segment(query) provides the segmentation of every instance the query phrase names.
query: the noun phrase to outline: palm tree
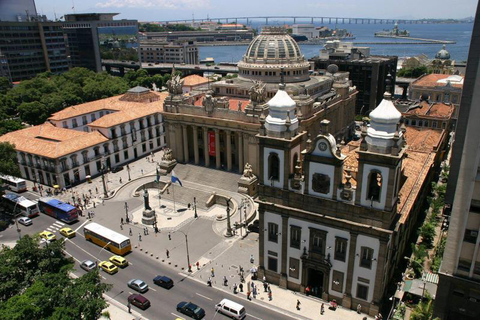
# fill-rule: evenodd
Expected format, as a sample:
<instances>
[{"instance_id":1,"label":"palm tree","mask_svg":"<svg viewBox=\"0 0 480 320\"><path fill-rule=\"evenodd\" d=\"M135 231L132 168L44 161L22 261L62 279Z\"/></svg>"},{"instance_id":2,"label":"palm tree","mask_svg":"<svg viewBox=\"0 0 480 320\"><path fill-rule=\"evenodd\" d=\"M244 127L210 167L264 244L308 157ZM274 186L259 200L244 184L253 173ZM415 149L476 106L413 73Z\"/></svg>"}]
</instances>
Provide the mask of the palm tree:
<instances>
[{"instance_id":1,"label":"palm tree","mask_svg":"<svg viewBox=\"0 0 480 320\"><path fill-rule=\"evenodd\" d=\"M410 318L410 320L441 320L438 318L433 318L433 301L431 296L430 296L427 291L425 298L426 301L421 301L415 308L412 312Z\"/></svg>"}]
</instances>

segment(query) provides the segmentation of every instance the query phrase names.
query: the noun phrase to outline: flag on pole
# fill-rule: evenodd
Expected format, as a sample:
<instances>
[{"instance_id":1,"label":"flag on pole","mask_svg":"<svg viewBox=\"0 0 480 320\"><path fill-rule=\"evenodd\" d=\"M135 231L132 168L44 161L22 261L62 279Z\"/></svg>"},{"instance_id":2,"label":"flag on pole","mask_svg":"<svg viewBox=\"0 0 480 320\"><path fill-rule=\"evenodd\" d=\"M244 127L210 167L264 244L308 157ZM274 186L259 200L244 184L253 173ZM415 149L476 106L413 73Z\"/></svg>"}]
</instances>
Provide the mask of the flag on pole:
<instances>
[{"instance_id":1,"label":"flag on pole","mask_svg":"<svg viewBox=\"0 0 480 320\"><path fill-rule=\"evenodd\" d=\"M172 170L171 178L171 182L173 183L177 182L183 187L182 183L178 177L176 176L174 171Z\"/></svg>"}]
</instances>

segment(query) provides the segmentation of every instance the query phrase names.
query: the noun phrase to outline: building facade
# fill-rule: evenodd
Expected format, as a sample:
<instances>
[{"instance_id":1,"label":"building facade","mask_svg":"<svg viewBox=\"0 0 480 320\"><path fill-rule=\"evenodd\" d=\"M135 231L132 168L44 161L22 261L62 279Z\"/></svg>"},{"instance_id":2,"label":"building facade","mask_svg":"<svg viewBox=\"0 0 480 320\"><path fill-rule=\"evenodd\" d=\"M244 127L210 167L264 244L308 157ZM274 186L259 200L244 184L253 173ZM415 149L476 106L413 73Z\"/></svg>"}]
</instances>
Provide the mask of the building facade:
<instances>
[{"instance_id":1,"label":"building facade","mask_svg":"<svg viewBox=\"0 0 480 320\"><path fill-rule=\"evenodd\" d=\"M9 142L15 145L22 177L45 185L67 187L75 185L100 174L105 170L125 164L159 150L165 146L163 122L161 111L165 94L156 93L140 87L136 87L129 90L126 94L83 104L67 108L52 115L46 123L40 125L9 133L0 137L0 142Z\"/></svg>"},{"instance_id":2,"label":"building facade","mask_svg":"<svg viewBox=\"0 0 480 320\"><path fill-rule=\"evenodd\" d=\"M69 70L69 63L67 55L66 44L63 34L62 28L62 24L58 22L46 22L42 21L24 22L8 22L0 21L0 50L5 57L8 63L12 81L19 81L32 78L39 73L49 71L53 73L61 73Z\"/></svg>"},{"instance_id":3,"label":"building facade","mask_svg":"<svg viewBox=\"0 0 480 320\"><path fill-rule=\"evenodd\" d=\"M376 107L382 99L384 91L387 91L387 85L394 89L396 76L397 62L398 58L395 56L374 56L370 55L369 48L359 47L353 47L353 44L343 43L336 40L327 42L324 49L321 50L319 57L310 60L314 62L316 70L326 70L331 63L337 65L340 71L344 71L349 73L349 78L356 87L358 91L356 105L356 114L360 114L365 115Z\"/></svg>"},{"instance_id":4,"label":"building facade","mask_svg":"<svg viewBox=\"0 0 480 320\"><path fill-rule=\"evenodd\" d=\"M250 30L217 30L213 31L188 31L166 32L146 32L144 37L148 40L157 40L170 42L175 41L183 41L206 42L247 41L251 41L254 37L254 32Z\"/></svg>"},{"instance_id":5,"label":"building facade","mask_svg":"<svg viewBox=\"0 0 480 320\"><path fill-rule=\"evenodd\" d=\"M453 147L451 165L445 200L451 207L450 221L445 249L439 273L439 281L434 308L434 316L439 316L442 320L459 319L478 319L480 315L480 256L479 252L480 244L480 175L479 153L480 139L478 121L480 114L478 107L480 100L479 88L480 82L479 53L480 21L479 7L477 8L465 78L461 100L461 105Z\"/></svg>"},{"instance_id":6,"label":"building facade","mask_svg":"<svg viewBox=\"0 0 480 320\"><path fill-rule=\"evenodd\" d=\"M193 41L177 42L140 41L140 56L141 62L148 63L162 63L185 64L199 64L199 49Z\"/></svg>"},{"instance_id":7,"label":"building facade","mask_svg":"<svg viewBox=\"0 0 480 320\"><path fill-rule=\"evenodd\" d=\"M71 67L83 67L96 72L102 72L102 66L101 62L102 58L101 48L100 44L101 40L101 34L110 34L118 36L122 34L122 30L126 34L136 38L138 31L138 20L112 20L116 13L85 13L83 14L69 14L65 15L65 22L62 23L63 30L66 36L71 63ZM135 46L139 43L129 43L129 46ZM118 40L116 44L112 42L111 46L117 46ZM120 50L120 47L115 48Z\"/></svg>"},{"instance_id":8,"label":"building facade","mask_svg":"<svg viewBox=\"0 0 480 320\"><path fill-rule=\"evenodd\" d=\"M328 301L334 299L346 308L356 309L358 305L372 316L378 314L380 304L397 266L403 260L404 250L409 244L408 238L415 230L415 225L433 175L434 160L442 154L439 149L446 136L445 130L408 128L400 126L401 113L397 111L388 92L376 109L370 113L371 122L369 127L362 128L362 140L344 145L337 143L329 128L330 122L325 119L321 121L322 127L319 134L309 138L304 149L301 142L306 133L300 130L302 121L291 115L296 103L280 88L276 95L268 102L271 110L257 136L260 148L259 195L256 201L259 205L259 277L265 276L267 281L295 291L305 292Z\"/></svg>"}]
</instances>

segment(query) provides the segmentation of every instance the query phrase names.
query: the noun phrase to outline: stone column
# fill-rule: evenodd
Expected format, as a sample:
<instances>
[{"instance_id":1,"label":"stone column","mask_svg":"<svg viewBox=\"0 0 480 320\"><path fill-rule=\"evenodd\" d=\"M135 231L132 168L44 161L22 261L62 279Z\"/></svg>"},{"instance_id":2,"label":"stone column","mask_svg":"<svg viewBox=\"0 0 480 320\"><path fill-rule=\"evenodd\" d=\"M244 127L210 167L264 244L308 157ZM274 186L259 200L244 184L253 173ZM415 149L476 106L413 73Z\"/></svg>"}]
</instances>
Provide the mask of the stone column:
<instances>
[{"instance_id":1,"label":"stone column","mask_svg":"<svg viewBox=\"0 0 480 320\"><path fill-rule=\"evenodd\" d=\"M193 131L193 136L194 154L194 160L196 165L200 164L199 163L199 156L198 139L198 129L197 125L192 127Z\"/></svg>"},{"instance_id":2,"label":"stone column","mask_svg":"<svg viewBox=\"0 0 480 320\"><path fill-rule=\"evenodd\" d=\"M231 131L227 130L229 131L226 131L226 144L227 162L227 170L230 171L232 170L232 163L231 138Z\"/></svg>"},{"instance_id":3,"label":"stone column","mask_svg":"<svg viewBox=\"0 0 480 320\"><path fill-rule=\"evenodd\" d=\"M242 137L244 160L245 164L247 162L249 162L248 142L248 140L249 134L243 134ZM252 164L251 161L250 164Z\"/></svg>"},{"instance_id":4,"label":"stone column","mask_svg":"<svg viewBox=\"0 0 480 320\"><path fill-rule=\"evenodd\" d=\"M242 132L237 132L238 142L238 158L239 172L242 173L243 171L244 166L243 149L243 136Z\"/></svg>"},{"instance_id":5,"label":"stone column","mask_svg":"<svg viewBox=\"0 0 480 320\"><path fill-rule=\"evenodd\" d=\"M189 160L188 140L187 130L187 126L186 125L182 125L183 142L184 154L184 161L186 164Z\"/></svg>"},{"instance_id":6,"label":"stone column","mask_svg":"<svg viewBox=\"0 0 480 320\"><path fill-rule=\"evenodd\" d=\"M205 166L208 167L210 166L210 160L208 148L208 131L207 127L203 127L204 145L204 152L205 162Z\"/></svg>"},{"instance_id":7,"label":"stone column","mask_svg":"<svg viewBox=\"0 0 480 320\"><path fill-rule=\"evenodd\" d=\"M353 276L353 272L355 265L356 249L357 233L350 232L350 241L348 259L348 267L346 275L346 282L345 293L344 297L342 301L342 306L346 308L350 309L352 305L352 290Z\"/></svg>"},{"instance_id":8,"label":"stone column","mask_svg":"<svg viewBox=\"0 0 480 320\"><path fill-rule=\"evenodd\" d=\"M281 272L279 284L279 287L284 288L286 289L287 287L288 276L287 271L287 258L288 252L287 254L288 244L288 220L289 216L287 215L282 215L281 244L281 262L280 260L281 268Z\"/></svg>"},{"instance_id":9,"label":"stone column","mask_svg":"<svg viewBox=\"0 0 480 320\"><path fill-rule=\"evenodd\" d=\"M219 169L220 169L221 165L220 148L219 130L220 129L214 129L215 133L215 143L216 161L216 168Z\"/></svg>"}]
</instances>

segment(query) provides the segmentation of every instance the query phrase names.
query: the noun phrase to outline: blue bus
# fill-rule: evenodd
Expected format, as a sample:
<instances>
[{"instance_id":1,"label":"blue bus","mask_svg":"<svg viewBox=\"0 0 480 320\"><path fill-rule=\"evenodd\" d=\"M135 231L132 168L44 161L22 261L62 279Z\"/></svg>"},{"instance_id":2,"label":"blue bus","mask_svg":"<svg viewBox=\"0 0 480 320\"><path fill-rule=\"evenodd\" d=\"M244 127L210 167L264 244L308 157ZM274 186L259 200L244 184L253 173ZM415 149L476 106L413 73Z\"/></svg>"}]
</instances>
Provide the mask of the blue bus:
<instances>
[{"instance_id":1,"label":"blue bus","mask_svg":"<svg viewBox=\"0 0 480 320\"><path fill-rule=\"evenodd\" d=\"M40 211L50 216L67 223L72 223L78 220L78 209L74 206L63 202L57 199L49 197L45 197L38 200L38 206Z\"/></svg>"}]
</instances>

